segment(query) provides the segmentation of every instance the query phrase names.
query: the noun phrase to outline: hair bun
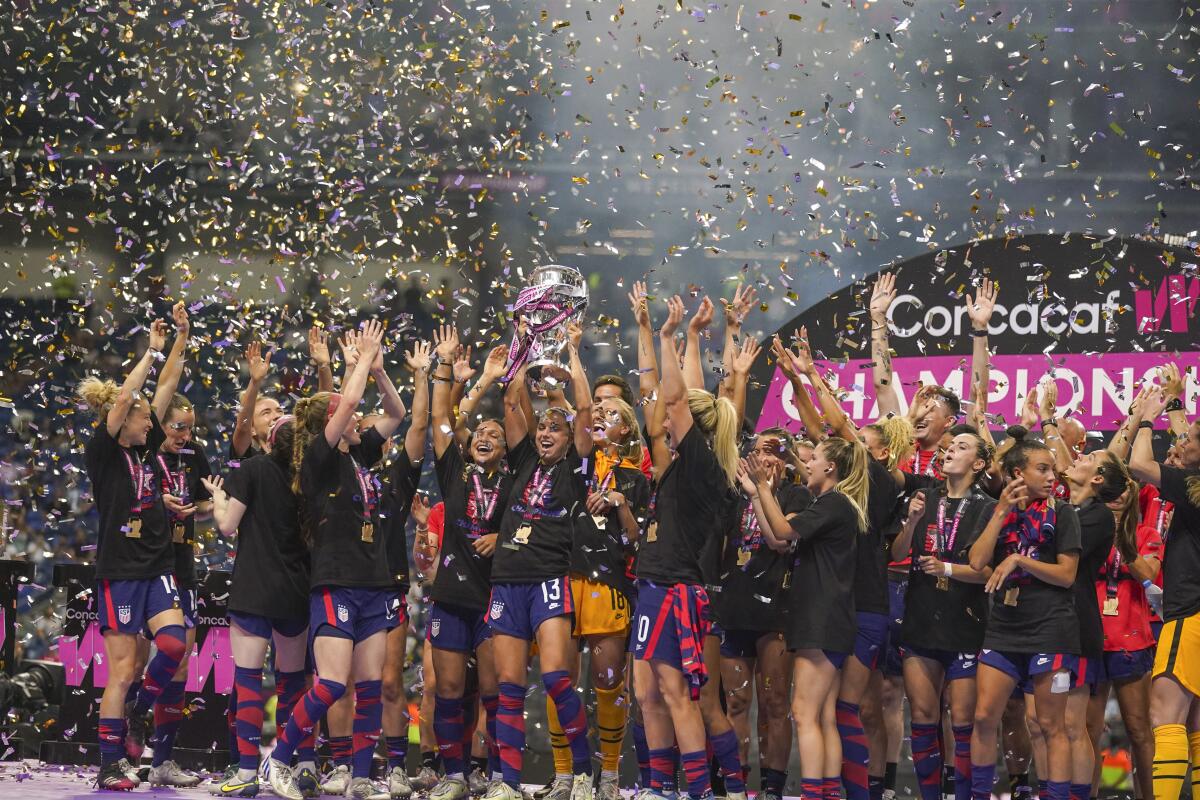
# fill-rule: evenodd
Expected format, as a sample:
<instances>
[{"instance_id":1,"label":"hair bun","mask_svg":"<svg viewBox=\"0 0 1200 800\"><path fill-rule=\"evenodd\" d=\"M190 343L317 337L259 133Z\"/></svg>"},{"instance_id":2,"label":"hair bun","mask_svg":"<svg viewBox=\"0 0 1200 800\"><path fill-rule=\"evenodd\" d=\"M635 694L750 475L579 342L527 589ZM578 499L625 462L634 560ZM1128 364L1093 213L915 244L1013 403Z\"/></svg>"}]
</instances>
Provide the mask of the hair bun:
<instances>
[{"instance_id":1,"label":"hair bun","mask_svg":"<svg viewBox=\"0 0 1200 800\"><path fill-rule=\"evenodd\" d=\"M1006 430L1006 435L1018 442L1022 441L1029 435L1029 430L1025 427L1021 425L1011 425Z\"/></svg>"}]
</instances>

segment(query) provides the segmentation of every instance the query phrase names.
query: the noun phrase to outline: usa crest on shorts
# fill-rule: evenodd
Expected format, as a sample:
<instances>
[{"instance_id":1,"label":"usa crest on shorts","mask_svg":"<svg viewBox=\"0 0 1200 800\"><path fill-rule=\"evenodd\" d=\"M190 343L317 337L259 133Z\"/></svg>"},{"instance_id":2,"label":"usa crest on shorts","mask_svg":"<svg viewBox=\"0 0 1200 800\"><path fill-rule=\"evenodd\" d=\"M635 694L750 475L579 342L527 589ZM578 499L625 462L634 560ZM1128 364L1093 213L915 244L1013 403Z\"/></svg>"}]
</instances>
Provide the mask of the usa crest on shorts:
<instances>
[{"instance_id":1,"label":"usa crest on shorts","mask_svg":"<svg viewBox=\"0 0 1200 800\"><path fill-rule=\"evenodd\" d=\"M347 607L339 604L338 607L338 612L337 612L339 621L344 623L348 621L349 617L349 613Z\"/></svg>"},{"instance_id":2,"label":"usa crest on shorts","mask_svg":"<svg viewBox=\"0 0 1200 800\"><path fill-rule=\"evenodd\" d=\"M435 638L439 635L440 631L440 619L436 619L431 622L431 636Z\"/></svg>"},{"instance_id":3,"label":"usa crest on shorts","mask_svg":"<svg viewBox=\"0 0 1200 800\"><path fill-rule=\"evenodd\" d=\"M498 620L503 615L504 605L503 601L493 601L491 605L491 617Z\"/></svg>"},{"instance_id":4,"label":"usa crest on shorts","mask_svg":"<svg viewBox=\"0 0 1200 800\"><path fill-rule=\"evenodd\" d=\"M121 624L130 624L132 617L131 606L127 605L118 606L118 619Z\"/></svg>"}]
</instances>

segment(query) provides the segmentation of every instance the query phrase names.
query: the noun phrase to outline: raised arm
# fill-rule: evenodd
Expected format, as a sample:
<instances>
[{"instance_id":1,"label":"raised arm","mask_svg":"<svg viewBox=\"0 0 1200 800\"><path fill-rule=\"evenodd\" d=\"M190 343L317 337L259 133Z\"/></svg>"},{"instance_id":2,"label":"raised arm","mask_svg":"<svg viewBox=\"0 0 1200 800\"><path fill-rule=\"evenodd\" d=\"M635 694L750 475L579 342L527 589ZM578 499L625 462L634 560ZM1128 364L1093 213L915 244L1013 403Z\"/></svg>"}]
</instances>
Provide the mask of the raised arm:
<instances>
[{"instance_id":1,"label":"raised arm","mask_svg":"<svg viewBox=\"0 0 1200 800\"><path fill-rule=\"evenodd\" d=\"M848 441L857 441L859 431L845 412L813 361L806 327L802 327L798 338L795 363L808 379L815 392L826 422L834 434Z\"/></svg>"},{"instance_id":2,"label":"raised arm","mask_svg":"<svg viewBox=\"0 0 1200 800\"><path fill-rule=\"evenodd\" d=\"M687 328L686 349L683 360L683 375L685 386L689 389L705 389L702 360L703 356L703 348L701 344L702 333L710 326L714 315L714 308L710 298L704 296L696 313L690 321Z\"/></svg>"},{"instance_id":3,"label":"raised arm","mask_svg":"<svg viewBox=\"0 0 1200 800\"><path fill-rule=\"evenodd\" d=\"M216 475L201 478L202 483L212 496L212 516L218 530L223 536L230 536L236 533L241 520L246 510L246 506L240 501L229 497L223 487L223 478Z\"/></svg>"},{"instance_id":4,"label":"raised arm","mask_svg":"<svg viewBox=\"0 0 1200 800\"><path fill-rule=\"evenodd\" d=\"M430 412L429 372L432 361L432 349L430 343L418 341L414 345L412 350L405 353L406 364L413 373L414 392L412 404L410 426L405 436L405 453L411 463L416 463L424 458L426 439L429 427Z\"/></svg>"},{"instance_id":5,"label":"raised arm","mask_svg":"<svg viewBox=\"0 0 1200 800\"><path fill-rule=\"evenodd\" d=\"M374 379L379 392L383 414L377 419L374 428L385 440L389 439L396 430L406 415L406 409L395 386L386 371L384 363L384 351L381 343L372 362L371 374Z\"/></svg>"},{"instance_id":6,"label":"raised arm","mask_svg":"<svg viewBox=\"0 0 1200 800\"><path fill-rule=\"evenodd\" d=\"M1042 419L1042 428L1044 441L1053 451L1055 458L1055 470L1060 476L1072 467L1074 461L1074 456L1062 437L1057 422L1057 388L1055 380L1052 378L1043 385L1040 395L1039 411Z\"/></svg>"},{"instance_id":7,"label":"raised arm","mask_svg":"<svg viewBox=\"0 0 1200 800\"><path fill-rule=\"evenodd\" d=\"M523 406L528 394L526 386L526 367L522 367L513 377L506 388L503 402L506 443L509 450L518 446L528 435L529 429Z\"/></svg>"},{"instance_id":8,"label":"raised arm","mask_svg":"<svg viewBox=\"0 0 1200 800\"><path fill-rule=\"evenodd\" d=\"M356 411L364 393L368 377L371 373L374 362L381 349L383 333L382 324L375 320L371 320L365 324L363 329L355 338L358 357L354 370L343 383L341 395L336 409L327 421L324 432L326 440L330 447L336 447Z\"/></svg>"},{"instance_id":9,"label":"raised arm","mask_svg":"<svg viewBox=\"0 0 1200 800\"><path fill-rule=\"evenodd\" d=\"M310 360L317 370L319 392L334 391L334 381L331 366L331 359L328 344L328 334L315 324L308 332L308 348Z\"/></svg>"},{"instance_id":10,"label":"raised arm","mask_svg":"<svg viewBox=\"0 0 1200 800\"><path fill-rule=\"evenodd\" d=\"M249 379L240 399L240 404L231 443L234 453L244 453L250 448L253 437L253 415L259 392L270 368L270 359L274 350L267 349L266 355L262 355L261 344L253 340L246 348L245 357Z\"/></svg>"},{"instance_id":11,"label":"raised arm","mask_svg":"<svg viewBox=\"0 0 1200 800\"><path fill-rule=\"evenodd\" d=\"M889 343L887 312L896 296L895 275L883 272L876 281L869 304L869 312L871 323L871 346L873 382L878 406L881 417L900 413L900 400L894 381Z\"/></svg>"},{"instance_id":12,"label":"raised arm","mask_svg":"<svg viewBox=\"0 0 1200 800\"><path fill-rule=\"evenodd\" d=\"M357 338L357 333L354 331L346 331L338 340L343 357L343 373L339 383L340 386L344 385L354 370L358 360L358 351L356 346Z\"/></svg>"},{"instance_id":13,"label":"raised arm","mask_svg":"<svg viewBox=\"0 0 1200 800\"><path fill-rule=\"evenodd\" d=\"M762 352L762 348L754 338L744 337L732 362L732 394L731 399L736 409L739 428L743 422L750 373L756 360Z\"/></svg>"},{"instance_id":14,"label":"raised arm","mask_svg":"<svg viewBox=\"0 0 1200 800\"><path fill-rule=\"evenodd\" d=\"M987 395L990 384L990 352L988 338L988 329L995 305L998 291L996 283L984 278L975 297L968 294L966 298L967 312L972 324L972 335L973 344L971 385L975 407L982 404L986 409Z\"/></svg>"},{"instance_id":15,"label":"raised arm","mask_svg":"<svg viewBox=\"0 0 1200 800\"><path fill-rule=\"evenodd\" d=\"M165 364L158 377L158 383L151 403L154 413L160 424L164 421L172 399L177 390L182 376L188 337L190 332L190 325L184 302L177 302L172 309L172 316L176 329L176 337Z\"/></svg>"},{"instance_id":16,"label":"raised arm","mask_svg":"<svg viewBox=\"0 0 1200 800\"><path fill-rule=\"evenodd\" d=\"M802 372L802 361L783 345L777 333L772 341L772 352L780 369L791 384L793 391L793 400L809 439L816 443L820 442L824 437L823 423L808 391L800 376ZM799 330L795 335L799 339Z\"/></svg>"},{"instance_id":17,"label":"raised arm","mask_svg":"<svg viewBox=\"0 0 1200 800\"><path fill-rule=\"evenodd\" d=\"M452 365L458 345L458 335L452 325L443 325L433 331L434 350L437 356L437 363L434 369L432 399L432 437L435 455L439 459L453 441L456 427L465 425L467 414L461 413L455 416L452 388L455 384L452 375Z\"/></svg>"},{"instance_id":18,"label":"raised arm","mask_svg":"<svg viewBox=\"0 0 1200 800\"><path fill-rule=\"evenodd\" d=\"M575 451L586 459L593 449L593 438L592 434L593 418L592 392L589 380L579 355L579 348L583 333L582 326L573 321L567 326L569 363L571 374L571 383L575 399L575 413L573 425Z\"/></svg>"},{"instance_id":19,"label":"raised arm","mask_svg":"<svg viewBox=\"0 0 1200 800\"><path fill-rule=\"evenodd\" d=\"M890 548L891 560L899 561L909 557L914 533L924 514L926 499L925 491L920 491L913 494L909 502L908 512L897 536L893 540Z\"/></svg>"},{"instance_id":20,"label":"raised arm","mask_svg":"<svg viewBox=\"0 0 1200 800\"><path fill-rule=\"evenodd\" d=\"M1144 425L1144 422L1152 422L1162 415L1167 401L1161 390L1156 388L1146 395L1141 410L1143 416L1136 429L1129 465L1130 472L1135 479L1144 484L1148 483L1161 488L1162 476L1160 466L1154 457L1153 446L1153 433L1152 426Z\"/></svg>"},{"instance_id":21,"label":"raised arm","mask_svg":"<svg viewBox=\"0 0 1200 800\"><path fill-rule=\"evenodd\" d=\"M1132 443L1137 431L1138 426L1142 419L1142 409L1145 399L1152 389L1152 384L1143 384L1131 404L1126 418L1111 440L1106 449L1124 461L1129 459Z\"/></svg>"},{"instance_id":22,"label":"raised arm","mask_svg":"<svg viewBox=\"0 0 1200 800\"><path fill-rule=\"evenodd\" d=\"M736 286L732 302L723 298L719 299L724 309L725 327L725 339L723 353L724 383L729 394L733 395L734 363L740 350L739 343L744 321L754 305L756 298L756 290L752 287L740 283Z\"/></svg>"},{"instance_id":23,"label":"raised arm","mask_svg":"<svg viewBox=\"0 0 1200 800\"><path fill-rule=\"evenodd\" d=\"M647 420L650 418L653 406L657 403L657 394L659 387L659 374L653 329L648 310L648 298L645 282L637 281L628 296L634 316L638 326L638 365L640 398L646 407L644 415Z\"/></svg>"},{"instance_id":24,"label":"raised arm","mask_svg":"<svg viewBox=\"0 0 1200 800\"><path fill-rule=\"evenodd\" d=\"M768 513L764 498L750 473L750 467L747 459L742 459L739 464L737 478L744 494L750 499L752 508L769 548L776 552L787 552L792 548L788 538L792 535L790 524L777 530L771 525L772 520L787 522L787 518L782 512L774 495L773 491L769 492L772 511Z\"/></svg>"},{"instance_id":25,"label":"raised arm","mask_svg":"<svg viewBox=\"0 0 1200 800\"><path fill-rule=\"evenodd\" d=\"M681 442L694 424L687 398L687 387L678 357L674 335L684 315L684 307L682 299L677 295L668 300L669 315L660 332L662 378L660 392L660 402L665 404L665 413L670 418L673 441ZM665 471L666 464L661 469Z\"/></svg>"},{"instance_id":26,"label":"raised arm","mask_svg":"<svg viewBox=\"0 0 1200 800\"><path fill-rule=\"evenodd\" d=\"M1185 388L1184 380L1177 365L1172 362L1160 368L1159 374L1160 382L1164 396L1167 402L1167 412L1170 431L1175 439L1186 436L1189 426L1187 416L1182 404Z\"/></svg>"},{"instance_id":27,"label":"raised arm","mask_svg":"<svg viewBox=\"0 0 1200 800\"><path fill-rule=\"evenodd\" d=\"M147 349L131 370L120 388L117 396L106 418L106 428L111 437L117 437L134 402L134 395L141 391L148 376L152 363L161 352L164 346L168 328L163 320L156 320L150 325Z\"/></svg>"}]
</instances>

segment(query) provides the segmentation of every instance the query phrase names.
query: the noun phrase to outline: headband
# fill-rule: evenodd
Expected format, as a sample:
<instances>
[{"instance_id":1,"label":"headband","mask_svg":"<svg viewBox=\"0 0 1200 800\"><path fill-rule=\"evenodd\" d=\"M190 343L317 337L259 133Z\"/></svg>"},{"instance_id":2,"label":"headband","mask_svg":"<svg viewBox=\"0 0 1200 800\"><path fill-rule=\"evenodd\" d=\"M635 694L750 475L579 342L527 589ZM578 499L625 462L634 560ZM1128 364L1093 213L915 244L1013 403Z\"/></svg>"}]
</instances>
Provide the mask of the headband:
<instances>
[{"instance_id":1,"label":"headband","mask_svg":"<svg viewBox=\"0 0 1200 800\"><path fill-rule=\"evenodd\" d=\"M292 415L284 415L279 418L272 424L267 437L268 442L273 448L275 441L276 435L279 429L286 423L294 421L295 417Z\"/></svg>"}]
</instances>

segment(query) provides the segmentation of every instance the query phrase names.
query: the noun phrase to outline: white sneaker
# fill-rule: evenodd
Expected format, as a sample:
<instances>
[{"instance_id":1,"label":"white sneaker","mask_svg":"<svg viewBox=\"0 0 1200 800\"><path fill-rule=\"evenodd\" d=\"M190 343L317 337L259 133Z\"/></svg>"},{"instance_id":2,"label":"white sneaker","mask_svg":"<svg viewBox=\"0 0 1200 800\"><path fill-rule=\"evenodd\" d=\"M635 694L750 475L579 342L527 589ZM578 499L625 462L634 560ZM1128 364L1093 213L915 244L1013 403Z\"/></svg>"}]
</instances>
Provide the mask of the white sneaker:
<instances>
[{"instance_id":1,"label":"white sneaker","mask_svg":"<svg viewBox=\"0 0 1200 800\"><path fill-rule=\"evenodd\" d=\"M593 777L589 774L577 774L573 778L570 796L570 800L594 800Z\"/></svg>"},{"instance_id":2,"label":"white sneaker","mask_svg":"<svg viewBox=\"0 0 1200 800\"><path fill-rule=\"evenodd\" d=\"M388 787L392 800L406 800L413 794L413 789L406 771L404 767L399 766L392 769L388 775Z\"/></svg>"},{"instance_id":3,"label":"white sneaker","mask_svg":"<svg viewBox=\"0 0 1200 800\"><path fill-rule=\"evenodd\" d=\"M117 763L126 777L133 783L135 788L141 785L141 781L138 768L133 765L127 758L122 758Z\"/></svg>"},{"instance_id":4,"label":"white sneaker","mask_svg":"<svg viewBox=\"0 0 1200 800\"><path fill-rule=\"evenodd\" d=\"M621 800L619 781L615 776L611 777L602 776L597 795L597 800Z\"/></svg>"},{"instance_id":5,"label":"white sneaker","mask_svg":"<svg viewBox=\"0 0 1200 800\"><path fill-rule=\"evenodd\" d=\"M574 781L572 777L568 776L556 776L543 800L572 800Z\"/></svg>"},{"instance_id":6,"label":"white sneaker","mask_svg":"<svg viewBox=\"0 0 1200 800\"><path fill-rule=\"evenodd\" d=\"M276 796L288 800L303 800L302 794L294 783L291 767L273 758L268 758L263 761L261 773L262 782L268 783Z\"/></svg>"},{"instance_id":7,"label":"white sneaker","mask_svg":"<svg viewBox=\"0 0 1200 800\"><path fill-rule=\"evenodd\" d=\"M391 800L391 795L388 788L367 778L353 778L345 793L346 797L355 800Z\"/></svg>"},{"instance_id":8,"label":"white sneaker","mask_svg":"<svg viewBox=\"0 0 1200 800\"><path fill-rule=\"evenodd\" d=\"M160 765L151 769L149 775L150 786L159 786L180 787L184 788L197 786L201 781L200 776L191 774L183 770L172 760L166 760Z\"/></svg>"},{"instance_id":9,"label":"white sneaker","mask_svg":"<svg viewBox=\"0 0 1200 800\"><path fill-rule=\"evenodd\" d=\"M511 787L506 783L500 781L492 786L484 797L484 800L523 800L523 794L518 790Z\"/></svg>"},{"instance_id":10,"label":"white sneaker","mask_svg":"<svg viewBox=\"0 0 1200 800\"><path fill-rule=\"evenodd\" d=\"M469 786L463 779L451 777L446 777L440 781L429 794L429 800L463 800L469 796Z\"/></svg>"},{"instance_id":11,"label":"white sneaker","mask_svg":"<svg viewBox=\"0 0 1200 800\"><path fill-rule=\"evenodd\" d=\"M351 772L348 765L336 765L326 780L320 787L323 794L340 796L345 794L349 787L351 780Z\"/></svg>"}]
</instances>

